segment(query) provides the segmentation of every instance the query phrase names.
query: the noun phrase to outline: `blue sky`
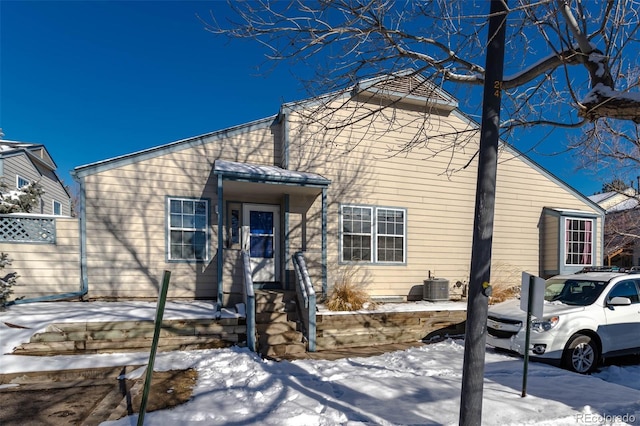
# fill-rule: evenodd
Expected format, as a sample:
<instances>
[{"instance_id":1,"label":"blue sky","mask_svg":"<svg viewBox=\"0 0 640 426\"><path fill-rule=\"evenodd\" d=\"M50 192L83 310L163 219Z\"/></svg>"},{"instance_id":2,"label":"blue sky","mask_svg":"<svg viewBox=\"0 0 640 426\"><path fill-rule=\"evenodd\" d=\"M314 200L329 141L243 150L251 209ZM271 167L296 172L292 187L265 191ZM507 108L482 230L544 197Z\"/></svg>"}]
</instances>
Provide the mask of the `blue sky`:
<instances>
[{"instance_id":1,"label":"blue sky","mask_svg":"<svg viewBox=\"0 0 640 426\"><path fill-rule=\"evenodd\" d=\"M68 171L78 166L240 124L277 113L281 103L307 98L307 94L286 63L273 68L265 59L263 50L254 42L235 40L231 42L206 31L196 15L206 16L213 10L218 16L226 10L225 2L209 1L109 1L0 1L0 125L7 139L44 144L57 162L59 175L68 185L73 183ZM603 181L585 173L576 172L571 159L566 157L531 155L532 159L586 195L599 191Z\"/></svg>"}]
</instances>

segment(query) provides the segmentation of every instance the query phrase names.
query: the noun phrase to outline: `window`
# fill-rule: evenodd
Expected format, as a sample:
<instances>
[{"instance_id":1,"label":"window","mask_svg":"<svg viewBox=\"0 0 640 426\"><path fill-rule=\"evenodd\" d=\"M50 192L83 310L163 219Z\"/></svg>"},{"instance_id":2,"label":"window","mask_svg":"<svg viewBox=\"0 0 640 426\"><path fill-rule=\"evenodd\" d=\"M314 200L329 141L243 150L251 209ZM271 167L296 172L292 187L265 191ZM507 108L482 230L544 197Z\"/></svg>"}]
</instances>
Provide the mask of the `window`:
<instances>
[{"instance_id":1,"label":"window","mask_svg":"<svg viewBox=\"0 0 640 426\"><path fill-rule=\"evenodd\" d=\"M53 215L62 215L62 208L61 203L55 200L53 200L53 208L52 206Z\"/></svg>"},{"instance_id":2,"label":"window","mask_svg":"<svg viewBox=\"0 0 640 426\"><path fill-rule=\"evenodd\" d=\"M28 179L24 178L21 176L17 175L16 178L16 188L19 189L29 185L30 181Z\"/></svg>"},{"instance_id":3,"label":"window","mask_svg":"<svg viewBox=\"0 0 640 426\"><path fill-rule=\"evenodd\" d=\"M209 210L209 204L207 200L190 199L182 198L168 198L168 213L169 217L168 224L168 260L201 261L208 260L209 256L208 244Z\"/></svg>"},{"instance_id":4,"label":"window","mask_svg":"<svg viewBox=\"0 0 640 426\"><path fill-rule=\"evenodd\" d=\"M619 283L612 289L608 296L608 301L615 297L622 297L629 298L632 304L640 303L640 298L637 287L634 281L628 280Z\"/></svg>"},{"instance_id":5,"label":"window","mask_svg":"<svg viewBox=\"0 0 640 426\"><path fill-rule=\"evenodd\" d=\"M353 206L343 205L341 209L341 261L346 262L400 263L405 263L406 219L406 209L362 206Z\"/></svg>"},{"instance_id":6,"label":"window","mask_svg":"<svg viewBox=\"0 0 640 426\"><path fill-rule=\"evenodd\" d=\"M592 265L593 237L593 220L589 219L583 219L565 218L565 265Z\"/></svg>"}]
</instances>

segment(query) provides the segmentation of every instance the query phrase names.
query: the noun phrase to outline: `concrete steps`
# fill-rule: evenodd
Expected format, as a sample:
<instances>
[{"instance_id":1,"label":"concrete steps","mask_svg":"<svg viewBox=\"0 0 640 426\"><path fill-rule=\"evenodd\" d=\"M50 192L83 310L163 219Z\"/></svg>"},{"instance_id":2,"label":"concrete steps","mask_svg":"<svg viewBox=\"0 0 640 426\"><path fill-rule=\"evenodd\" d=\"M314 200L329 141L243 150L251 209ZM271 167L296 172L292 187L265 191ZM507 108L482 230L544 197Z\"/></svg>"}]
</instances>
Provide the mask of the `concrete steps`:
<instances>
[{"instance_id":1,"label":"concrete steps","mask_svg":"<svg viewBox=\"0 0 640 426\"><path fill-rule=\"evenodd\" d=\"M306 352L306 345L302 334L298 329L297 305L295 299L295 293L290 291L268 290L256 290L256 328L258 335L258 352L265 357L285 358Z\"/></svg>"}]
</instances>

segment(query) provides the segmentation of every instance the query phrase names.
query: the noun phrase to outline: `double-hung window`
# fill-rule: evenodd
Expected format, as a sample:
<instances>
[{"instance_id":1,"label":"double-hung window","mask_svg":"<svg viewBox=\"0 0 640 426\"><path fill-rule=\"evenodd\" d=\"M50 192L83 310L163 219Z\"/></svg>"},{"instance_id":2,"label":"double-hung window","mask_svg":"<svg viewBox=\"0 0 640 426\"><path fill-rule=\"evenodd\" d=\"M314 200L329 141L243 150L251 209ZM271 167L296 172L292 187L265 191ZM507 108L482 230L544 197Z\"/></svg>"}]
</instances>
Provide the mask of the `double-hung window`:
<instances>
[{"instance_id":1,"label":"double-hung window","mask_svg":"<svg viewBox=\"0 0 640 426\"><path fill-rule=\"evenodd\" d=\"M30 181L27 179L19 175L17 175L16 178L16 188L19 189L20 189L30 184Z\"/></svg>"},{"instance_id":2,"label":"double-hung window","mask_svg":"<svg viewBox=\"0 0 640 426\"><path fill-rule=\"evenodd\" d=\"M167 207L168 221L168 259L171 261L204 261L209 260L209 204L208 200L184 198L168 198Z\"/></svg>"},{"instance_id":3,"label":"double-hung window","mask_svg":"<svg viewBox=\"0 0 640 426\"><path fill-rule=\"evenodd\" d=\"M593 219L565 218L565 265L578 265L589 266L593 265Z\"/></svg>"},{"instance_id":4,"label":"double-hung window","mask_svg":"<svg viewBox=\"0 0 640 426\"><path fill-rule=\"evenodd\" d=\"M396 208L368 206L342 205L340 217L341 223L341 248L340 261L345 262L393 263L406 263L406 209Z\"/></svg>"},{"instance_id":5,"label":"double-hung window","mask_svg":"<svg viewBox=\"0 0 640 426\"><path fill-rule=\"evenodd\" d=\"M61 203L55 200L53 200L52 203L52 209L53 215L62 215L62 207Z\"/></svg>"}]
</instances>

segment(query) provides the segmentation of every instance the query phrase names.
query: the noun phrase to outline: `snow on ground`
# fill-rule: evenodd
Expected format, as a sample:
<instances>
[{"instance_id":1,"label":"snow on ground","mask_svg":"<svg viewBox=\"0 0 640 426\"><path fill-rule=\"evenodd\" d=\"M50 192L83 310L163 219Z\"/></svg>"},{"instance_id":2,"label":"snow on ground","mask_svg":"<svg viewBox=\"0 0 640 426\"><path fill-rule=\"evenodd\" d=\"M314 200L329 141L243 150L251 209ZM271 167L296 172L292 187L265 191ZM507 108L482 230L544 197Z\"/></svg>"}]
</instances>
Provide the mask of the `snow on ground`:
<instances>
[{"instance_id":1,"label":"snow on ground","mask_svg":"<svg viewBox=\"0 0 640 426\"><path fill-rule=\"evenodd\" d=\"M199 376L191 401L175 408L146 414L145 423L152 425L324 425L454 425L458 423L464 342L459 339L442 342L366 358L348 358L336 361L306 360L276 362L262 359L244 348L158 353L155 362L156 371L191 367L198 370ZM608 366L592 376L584 376L539 363L530 363L526 398L521 397L523 361L519 358L487 350L483 399L483 425L511 425L640 424L640 366ZM118 303L56 303L14 305L5 312L0 312L0 348L4 354L52 321L78 321L88 318L97 322L117 318L154 319L155 305L138 302ZM129 353L74 356L34 357L0 355L0 373L103 366L145 364L149 358L147 353ZM193 317L204 314L212 307L204 302L184 304L167 302L165 319ZM118 421L103 424L118 426L136 425L136 416L130 416ZM130 377L143 376L143 368L129 373ZM26 326L32 329L9 328L5 323Z\"/></svg>"}]
</instances>

